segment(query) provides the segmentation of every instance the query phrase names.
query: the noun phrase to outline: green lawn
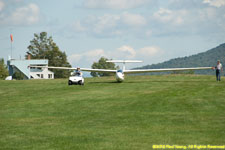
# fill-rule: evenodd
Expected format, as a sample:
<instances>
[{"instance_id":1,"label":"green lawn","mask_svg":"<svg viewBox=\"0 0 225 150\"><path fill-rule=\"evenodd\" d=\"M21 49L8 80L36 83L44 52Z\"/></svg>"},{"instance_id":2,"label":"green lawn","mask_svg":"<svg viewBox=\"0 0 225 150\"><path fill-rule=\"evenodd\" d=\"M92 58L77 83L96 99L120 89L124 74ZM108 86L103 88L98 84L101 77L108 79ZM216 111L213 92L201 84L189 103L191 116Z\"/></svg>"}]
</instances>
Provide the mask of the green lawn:
<instances>
[{"instance_id":1,"label":"green lawn","mask_svg":"<svg viewBox=\"0 0 225 150\"><path fill-rule=\"evenodd\" d=\"M186 75L164 75L162 76L128 76L124 83L115 83L114 77L102 78L89 78L85 79L85 86L77 86L79 85L67 86L67 79L45 80L7 81L0 81L0 149L18 149L25 150L38 149L42 150L49 149L82 149L99 150L103 149L107 150L114 149L128 150L135 149L152 149L153 144L190 145L225 145L225 78L220 82L216 82L215 76Z\"/></svg>"}]
</instances>

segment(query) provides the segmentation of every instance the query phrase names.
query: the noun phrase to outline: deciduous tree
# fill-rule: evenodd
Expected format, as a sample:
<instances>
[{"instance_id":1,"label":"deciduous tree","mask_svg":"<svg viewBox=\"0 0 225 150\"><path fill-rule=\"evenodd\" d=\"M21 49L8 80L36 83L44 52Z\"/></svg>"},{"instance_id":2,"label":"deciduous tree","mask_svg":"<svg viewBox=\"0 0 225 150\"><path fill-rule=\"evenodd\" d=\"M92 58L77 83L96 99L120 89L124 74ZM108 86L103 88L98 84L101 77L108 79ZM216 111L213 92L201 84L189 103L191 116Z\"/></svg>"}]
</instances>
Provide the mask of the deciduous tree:
<instances>
[{"instance_id":1,"label":"deciduous tree","mask_svg":"<svg viewBox=\"0 0 225 150\"><path fill-rule=\"evenodd\" d=\"M108 59L104 57L101 57L98 62L94 62L92 65L92 68L95 69L116 69L120 68L117 66L116 68L116 65L114 63L110 62L106 62ZM103 72L102 73L98 72L91 72L91 74L93 77L102 76L108 76L112 75L111 73Z\"/></svg>"},{"instance_id":2,"label":"deciduous tree","mask_svg":"<svg viewBox=\"0 0 225 150\"><path fill-rule=\"evenodd\" d=\"M0 79L5 79L8 75L8 71L6 65L4 63L4 59L2 59L4 58L0 59Z\"/></svg>"},{"instance_id":3,"label":"deciduous tree","mask_svg":"<svg viewBox=\"0 0 225 150\"><path fill-rule=\"evenodd\" d=\"M34 39L30 41L30 45L28 47L28 52L31 56L31 59L48 59L49 61L49 66L64 67L71 67L71 66L67 60L67 57L65 52L60 51L59 47L56 44L53 40L51 36L49 37L47 36L47 32L42 32L39 34L34 33ZM67 70L52 70L55 74L55 78L64 78L69 76L70 72ZM27 58L27 55L26 56Z\"/></svg>"}]
</instances>

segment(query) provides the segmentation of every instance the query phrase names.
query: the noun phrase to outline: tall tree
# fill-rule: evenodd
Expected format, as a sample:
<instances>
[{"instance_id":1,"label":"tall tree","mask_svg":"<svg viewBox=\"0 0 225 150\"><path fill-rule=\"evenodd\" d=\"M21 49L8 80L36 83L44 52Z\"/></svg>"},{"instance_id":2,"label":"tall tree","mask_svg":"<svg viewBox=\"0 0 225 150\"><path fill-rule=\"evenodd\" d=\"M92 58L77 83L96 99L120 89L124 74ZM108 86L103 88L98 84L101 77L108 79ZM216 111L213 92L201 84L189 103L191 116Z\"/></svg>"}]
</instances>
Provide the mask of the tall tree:
<instances>
[{"instance_id":1,"label":"tall tree","mask_svg":"<svg viewBox=\"0 0 225 150\"><path fill-rule=\"evenodd\" d=\"M120 68L113 63L111 62L106 62L108 59L104 57L101 57L98 62L94 62L92 65L92 69L117 69ZM107 72L102 73L98 72L100 73L95 72L91 72L91 74L93 77L102 76L109 76L113 74L110 73L105 73Z\"/></svg>"},{"instance_id":2,"label":"tall tree","mask_svg":"<svg viewBox=\"0 0 225 150\"><path fill-rule=\"evenodd\" d=\"M71 67L71 66L67 60L67 57L65 52L60 51L59 47L56 44L53 40L51 36L49 37L47 36L47 32L42 32L39 34L34 33L34 39L30 41L30 45L28 47L28 52L31 56L31 59L48 59L49 61L49 66L66 67ZM69 76L70 72L67 70L52 70L55 74L55 78L64 78ZM27 57L28 55L24 56Z\"/></svg>"},{"instance_id":3,"label":"tall tree","mask_svg":"<svg viewBox=\"0 0 225 150\"><path fill-rule=\"evenodd\" d=\"M5 79L8 75L8 71L6 65L4 63L4 59L2 59L4 58L0 59L0 79Z\"/></svg>"}]
</instances>

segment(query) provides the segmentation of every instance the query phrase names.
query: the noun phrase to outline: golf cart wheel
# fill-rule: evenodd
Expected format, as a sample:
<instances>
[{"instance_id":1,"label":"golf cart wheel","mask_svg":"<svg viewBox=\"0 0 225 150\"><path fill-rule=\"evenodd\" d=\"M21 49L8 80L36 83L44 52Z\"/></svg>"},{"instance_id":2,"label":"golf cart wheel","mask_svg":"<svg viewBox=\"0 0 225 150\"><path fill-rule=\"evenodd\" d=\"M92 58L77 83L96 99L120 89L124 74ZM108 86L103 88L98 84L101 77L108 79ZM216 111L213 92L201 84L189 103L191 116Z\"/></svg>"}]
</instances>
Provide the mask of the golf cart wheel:
<instances>
[{"instance_id":1,"label":"golf cart wheel","mask_svg":"<svg viewBox=\"0 0 225 150\"><path fill-rule=\"evenodd\" d=\"M82 85L82 81L78 81L78 84L81 85Z\"/></svg>"},{"instance_id":2,"label":"golf cart wheel","mask_svg":"<svg viewBox=\"0 0 225 150\"><path fill-rule=\"evenodd\" d=\"M72 85L73 84L72 81L69 80L68 83L68 85Z\"/></svg>"}]
</instances>

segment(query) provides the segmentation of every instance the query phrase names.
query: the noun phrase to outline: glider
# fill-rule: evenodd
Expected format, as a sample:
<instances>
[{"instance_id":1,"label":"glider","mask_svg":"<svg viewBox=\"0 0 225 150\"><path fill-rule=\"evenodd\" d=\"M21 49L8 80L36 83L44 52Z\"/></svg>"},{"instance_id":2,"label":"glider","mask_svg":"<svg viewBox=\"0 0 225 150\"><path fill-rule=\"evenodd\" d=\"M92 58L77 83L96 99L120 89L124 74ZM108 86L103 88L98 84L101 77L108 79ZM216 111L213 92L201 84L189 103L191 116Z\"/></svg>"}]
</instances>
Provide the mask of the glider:
<instances>
[{"instance_id":1,"label":"glider","mask_svg":"<svg viewBox=\"0 0 225 150\"><path fill-rule=\"evenodd\" d=\"M94 72L103 72L114 73L116 78L117 82L121 82L124 81L125 74L135 74L140 73L157 72L175 71L180 71L197 70L205 70L212 69L212 67L202 67L184 68L173 68L155 69L146 69L130 70L126 70L125 65L127 63L140 63L143 61L135 60L110 60L105 62L122 63L123 63L123 68L118 70L102 69L98 69L84 68L80 68L81 71ZM77 70L77 68L61 67L42 66L41 66L29 66L31 67L40 68L57 69L73 70Z\"/></svg>"}]
</instances>

